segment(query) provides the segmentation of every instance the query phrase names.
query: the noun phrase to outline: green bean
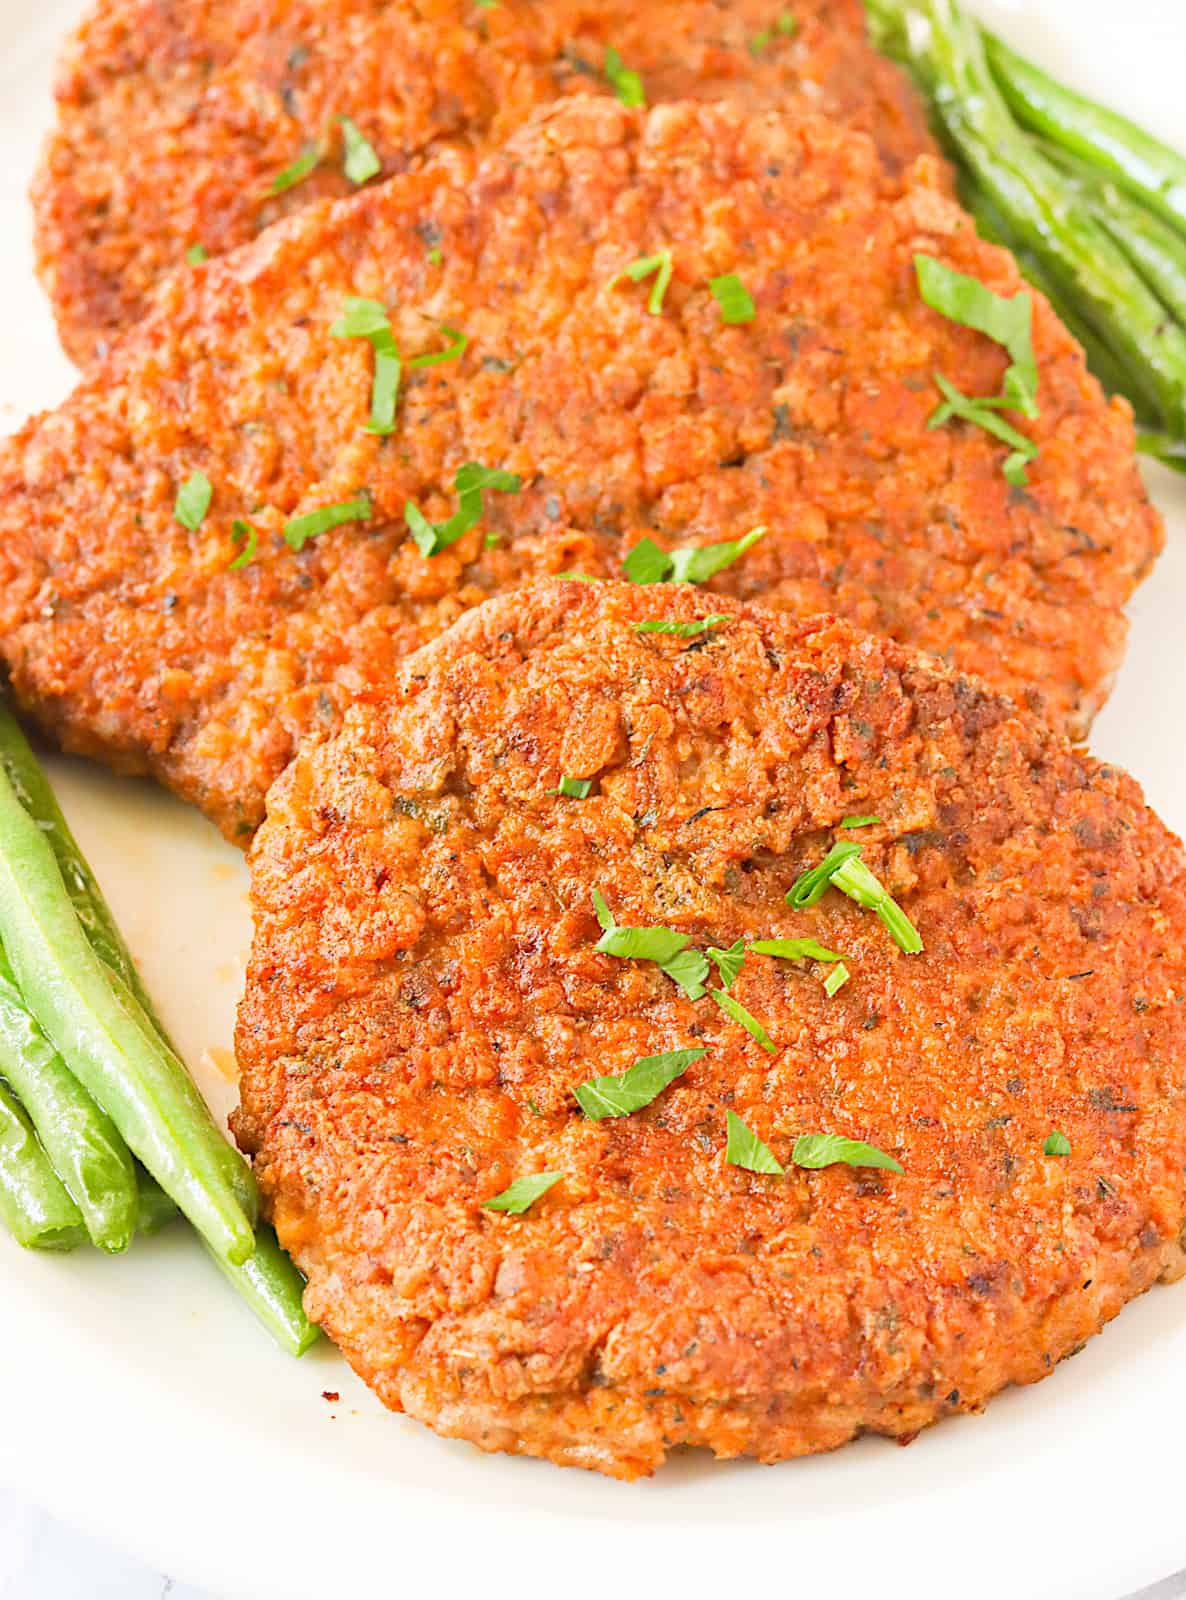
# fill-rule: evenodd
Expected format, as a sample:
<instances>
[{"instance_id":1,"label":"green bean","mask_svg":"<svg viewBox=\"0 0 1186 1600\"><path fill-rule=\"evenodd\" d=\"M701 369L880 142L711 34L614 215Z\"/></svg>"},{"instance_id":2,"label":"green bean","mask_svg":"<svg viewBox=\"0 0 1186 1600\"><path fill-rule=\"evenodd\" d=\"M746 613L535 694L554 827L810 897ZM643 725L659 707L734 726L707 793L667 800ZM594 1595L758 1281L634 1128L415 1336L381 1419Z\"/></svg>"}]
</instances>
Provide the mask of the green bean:
<instances>
[{"instance_id":1,"label":"green bean","mask_svg":"<svg viewBox=\"0 0 1186 1600\"><path fill-rule=\"evenodd\" d=\"M87 1238L80 1213L55 1173L37 1140L29 1120L14 1097L0 1083L0 1221L23 1247L63 1251L74 1249Z\"/></svg>"},{"instance_id":2,"label":"green bean","mask_svg":"<svg viewBox=\"0 0 1186 1600\"><path fill-rule=\"evenodd\" d=\"M150 1237L156 1234L179 1215L178 1207L146 1170L138 1166L136 1172L138 1191L138 1205L136 1231L139 1236Z\"/></svg>"},{"instance_id":3,"label":"green bean","mask_svg":"<svg viewBox=\"0 0 1186 1600\"><path fill-rule=\"evenodd\" d=\"M1013 121L988 69L977 27L962 16L952 0L921 0L905 8L909 23L902 31L910 51L910 63L958 155L997 210L1005 217L1016 240L1038 260L1067 302L1077 305L1080 316L1107 345L1128 378L1130 399L1174 436L1186 436L1186 334L1171 319L1106 231L1076 205L1065 180Z\"/></svg>"},{"instance_id":4,"label":"green bean","mask_svg":"<svg viewBox=\"0 0 1186 1600\"><path fill-rule=\"evenodd\" d=\"M96 956L79 923L47 839L20 803L5 770L0 770L0 935L24 998L73 1072L109 1114L130 1147L214 1249L233 1264L243 1264L254 1248L254 1183L249 1170L221 1136L191 1078L174 1055L142 1021L144 1014L125 984ZM230 1159L234 1159L237 1183L230 1176Z\"/></svg>"},{"instance_id":5,"label":"green bean","mask_svg":"<svg viewBox=\"0 0 1186 1600\"><path fill-rule=\"evenodd\" d=\"M0 699L0 759L23 806L50 842L69 895L87 938L101 959L123 979L164 1039L166 1034L143 984L136 965L96 879L73 834L41 766L10 709Z\"/></svg>"},{"instance_id":6,"label":"green bean","mask_svg":"<svg viewBox=\"0 0 1186 1600\"><path fill-rule=\"evenodd\" d=\"M1178 230L1186 235L1186 159L1124 117L1058 83L1033 64L1027 61L990 33L984 39L990 69L1017 119L1088 163L1101 174L1105 174Z\"/></svg>"},{"instance_id":7,"label":"green bean","mask_svg":"<svg viewBox=\"0 0 1186 1600\"><path fill-rule=\"evenodd\" d=\"M207 1247L212 1259L284 1350L293 1357L301 1357L320 1336L320 1329L309 1321L303 1310L302 1295L305 1280L288 1256L281 1249L272 1230L264 1224L257 1230L255 1254L239 1267L231 1266Z\"/></svg>"},{"instance_id":8,"label":"green bean","mask_svg":"<svg viewBox=\"0 0 1186 1600\"><path fill-rule=\"evenodd\" d=\"M55 1170L79 1208L91 1239L100 1248L114 1253L126 1248L135 1232L138 1209L137 1184L131 1155L113 1123L75 1078L25 1005L5 952L0 947L0 1073L19 1097Z\"/></svg>"}]
</instances>

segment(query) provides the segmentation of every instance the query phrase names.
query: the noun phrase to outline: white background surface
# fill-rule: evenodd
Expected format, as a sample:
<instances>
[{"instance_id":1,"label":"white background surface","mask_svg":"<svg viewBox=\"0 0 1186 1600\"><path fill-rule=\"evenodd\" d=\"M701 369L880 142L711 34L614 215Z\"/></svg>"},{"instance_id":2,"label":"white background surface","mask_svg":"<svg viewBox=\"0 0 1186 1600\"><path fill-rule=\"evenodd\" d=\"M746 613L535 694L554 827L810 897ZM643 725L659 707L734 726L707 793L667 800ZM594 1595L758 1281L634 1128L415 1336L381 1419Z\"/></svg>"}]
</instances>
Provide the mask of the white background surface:
<instances>
[{"instance_id":1,"label":"white background surface","mask_svg":"<svg viewBox=\"0 0 1186 1600\"><path fill-rule=\"evenodd\" d=\"M569 1600L606 1589L721 1596L756 1584L844 1594L866 1584L891 1597L1026 1595L1111 1600L1186 1565L1177 1420L1186 1414L1186 1288L1151 1293L1041 1387L1004 1395L984 1416L940 1425L906 1450L873 1439L826 1458L770 1469L681 1458L654 1481L631 1488L530 1462L485 1457L385 1414L328 1348L297 1364L278 1356L179 1229L120 1260L31 1258L0 1240L1 1482L177 1577L171 1600L194 1600L183 1580L259 1600L481 1587L484 1600L554 1589ZM248 934L243 861L198 817L153 791L59 762L54 779L170 1025L219 1111L229 1107L234 1089L205 1052L228 1045ZM46 117L51 54L76 8L73 0L0 0L0 429L62 396L71 381L31 274L24 193ZM1132 768L1173 827L1186 827L1186 649L1186 495L1167 474L1149 476L1169 523L1169 549L1135 603L1131 657L1093 739L1097 752ZM1009 36L1083 86L1124 106L1186 149L1186 7L1178 0L1045 0L993 8ZM156 1600L166 1582L0 1500L0 1600Z\"/></svg>"}]
</instances>

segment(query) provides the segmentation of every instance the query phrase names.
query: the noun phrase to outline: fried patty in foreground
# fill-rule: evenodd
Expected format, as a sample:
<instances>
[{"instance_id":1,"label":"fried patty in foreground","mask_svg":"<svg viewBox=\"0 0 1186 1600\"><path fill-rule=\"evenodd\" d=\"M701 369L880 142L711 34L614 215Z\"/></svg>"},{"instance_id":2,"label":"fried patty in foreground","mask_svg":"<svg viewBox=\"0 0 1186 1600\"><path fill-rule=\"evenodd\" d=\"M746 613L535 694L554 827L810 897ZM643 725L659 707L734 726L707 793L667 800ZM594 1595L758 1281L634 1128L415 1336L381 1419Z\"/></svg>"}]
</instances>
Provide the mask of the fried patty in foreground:
<instances>
[{"instance_id":1,"label":"fried patty in foreground","mask_svg":"<svg viewBox=\"0 0 1186 1600\"><path fill-rule=\"evenodd\" d=\"M732 540L763 524L767 535L712 583L715 590L807 614L827 609L944 657L1082 732L1105 694L1124 647L1123 605L1159 547L1160 525L1138 478L1128 405L1104 400L1076 345L1038 294L1033 295L1040 417L1022 424L1040 448L1024 492L1004 480L1006 446L964 422L928 430L940 371L970 396L999 393L1006 359L999 346L923 305L913 259L925 251L1007 295L1023 289L1012 257L980 240L924 158L903 183L886 177L868 140L824 120L686 103L635 113L606 98L577 97L546 113L485 161L459 152L353 199L308 207L254 244L170 282L154 311L56 412L32 422L0 451L0 647L22 706L67 748L161 779L243 841L262 818L264 794L307 732L332 732L346 703L389 684L396 662L482 600L548 573L615 574L644 535L665 548ZM384 302L406 367L392 434L367 432L375 358L368 342L330 334L350 294ZM521 492L488 492L481 522L427 558L408 533L406 505L443 525L458 508L454 476L469 461L521 476ZM281 534L288 519L342 504L373 511L292 549ZM613 281L632 261L669 250L673 277L657 315L648 309L655 282ZM175 520L177 493L196 471L209 478L214 499L196 532ZM709 283L734 273L755 302L754 320L727 326ZM458 345L448 327L469 339L459 359L412 371L407 360Z\"/></svg>"},{"instance_id":2,"label":"fried patty in foreground","mask_svg":"<svg viewBox=\"0 0 1186 1600\"><path fill-rule=\"evenodd\" d=\"M145 311L153 286L195 243L216 254L253 239L266 225L321 196L346 194L340 116L353 118L389 176L448 139L497 144L539 106L577 90L613 92L604 69L609 48L639 77L649 102L730 97L751 108L780 109L796 99L872 134L895 171L931 145L920 105L898 69L875 53L866 40L860 0L802 0L785 13L769 0L506 0L486 9L460 0L101 0L72 42L57 78L58 121L34 188L38 264L68 352L84 365ZM307 150L323 151L317 170L277 195L272 182Z\"/></svg>"},{"instance_id":3,"label":"fried patty in foreground","mask_svg":"<svg viewBox=\"0 0 1186 1600\"><path fill-rule=\"evenodd\" d=\"M683 1443L769 1461L837 1446L864 1429L904 1437L943 1415L977 1408L1005 1384L1037 1381L1155 1280L1180 1276L1186 1188L1186 860L1129 777L1076 751L1036 718L932 661L828 617L800 621L746 606L691 637L637 631L645 619L703 623L716 603L689 590L550 583L487 604L406 662L391 702L352 709L338 738L304 749L275 787L251 857L256 935L236 1039L244 1101L237 1123L283 1242L309 1277L306 1305L384 1402L453 1437L634 1478ZM809 936L844 957L852 976L830 999L822 981L832 964L749 953L729 993L770 1036L770 1053L708 995L693 1002L653 962L597 953L596 889L621 927L670 927L700 948ZM832 889L810 910L791 912L783 896L838 838L852 838L923 937L923 954L903 954L876 916ZM682 1048L705 1052L643 1111L593 1122L575 1103L578 1084ZM874 1144L905 1170L795 1167L796 1138L822 1132ZM788 1170L782 1179L726 1163L727 1113L736 1114ZM563 1175L524 1215L495 1215L483 1205L524 1175ZM562 776L589 782L585 799L556 794ZM1043 1153L1052 1131L1069 1139L1069 1156ZM879 819L845 833L852 813Z\"/></svg>"}]
</instances>

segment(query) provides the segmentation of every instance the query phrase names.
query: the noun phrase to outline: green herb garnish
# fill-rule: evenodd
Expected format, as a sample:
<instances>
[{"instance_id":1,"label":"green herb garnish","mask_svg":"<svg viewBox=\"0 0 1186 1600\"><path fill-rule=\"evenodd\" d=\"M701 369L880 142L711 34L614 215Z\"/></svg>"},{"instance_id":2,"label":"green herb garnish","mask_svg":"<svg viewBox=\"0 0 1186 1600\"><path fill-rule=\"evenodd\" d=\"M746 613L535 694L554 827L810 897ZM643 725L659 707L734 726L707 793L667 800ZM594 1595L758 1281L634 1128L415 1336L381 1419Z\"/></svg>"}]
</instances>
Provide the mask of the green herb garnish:
<instances>
[{"instance_id":1,"label":"green herb garnish","mask_svg":"<svg viewBox=\"0 0 1186 1600\"><path fill-rule=\"evenodd\" d=\"M483 1208L515 1215L523 1214L543 1195L566 1175L562 1172L546 1172L516 1179L500 1194L482 1203Z\"/></svg>"},{"instance_id":2,"label":"green herb garnish","mask_svg":"<svg viewBox=\"0 0 1186 1600\"><path fill-rule=\"evenodd\" d=\"M827 996L831 998L849 981L851 974L849 968L841 961L825 979L823 987Z\"/></svg>"},{"instance_id":3,"label":"green herb garnish","mask_svg":"<svg viewBox=\"0 0 1186 1600\"><path fill-rule=\"evenodd\" d=\"M846 957L825 947L813 938L792 938L756 941L747 946L750 952L791 960L811 959L823 962L842 962Z\"/></svg>"},{"instance_id":4,"label":"green herb garnish","mask_svg":"<svg viewBox=\"0 0 1186 1600\"><path fill-rule=\"evenodd\" d=\"M617 924L599 888L594 888L592 892L592 898L598 922L603 931L607 932L616 928Z\"/></svg>"},{"instance_id":5,"label":"green herb garnish","mask_svg":"<svg viewBox=\"0 0 1186 1600\"><path fill-rule=\"evenodd\" d=\"M709 285L710 291L721 309L722 321L727 324L740 324L752 321L756 314L754 301L739 277L730 273L711 279Z\"/></svg>"},{"instance_id":6,"label":"green herb garnish","mask_svg":"<svg viewBox=\"0 0 1186 1600\"><path fill-rule=\"evenodd\" d=\"M1071 1154L1072 1148L1069 1140L1065 1134L1057 1130L1051 1132L1047 1137L1043 1146L1043 1154L1049 1157L1065 1157Z\"/></svg>"},{"instance_id":7,"label":"green herb garnish","mask_svg":"<svg viewBox=\"0 0 1186 1600\"><path fill-rule=\"evenodd\" d=\"M383 435L393 432L401 375L401 361L385 306L380 302L360 297L346 297L341 315L330 327L330 336L341 339L362 339L370 343L374 354L374 363L369 421L366 426L368 432Z\"/></svg>"},{"instance_id":8,"label":"green herb garnish","mask_svg":"<svg viewBox=\"0 0 1186 1600\"><path fill-rule=\"evenodd\" d=\"M338 120L342 128L345 150L343 168L346 176L354 185L362 185L381 171L382 164L373 147L350 116L340 115Z\"/></svg>"},{"instance_id":9,"label":"green herb garnish","mask_svg":"<svg viewBox=\"0 0 1186 1600\"><path fill-rule=\"evenodd\" d=\"M319 147L315 145L306 148L301 155L271 181L267 193L272 196L282 193L296 185L309 175L319 163L322 157L322 153Z\"/></svg>"},{"instance_id":10,"label":"green herb garnish","mask_svg":"<svg viewBox=\"0 0 1186 1600\"><path fill-rule=\"evenodd\" d=\"M605 75L620 102L627 107L636 108L646 107L646 100L642 78L636 71L626 68L618 51L611 46L606 49L604 60Z\"/></svg>"},{"instance_id":11,"label":"green herb garnish","mask_svg":"<svg viewBox=\"0 0 1186 1600\"><path fill-rule=\"evenodd\" d=\"M781 36L788 38L793 36L797 30L797 21L791 13L783 11L777 18L773 28L765 28L752 37L748 44L749 52L755 59L763 53L776 33Z\"/></svg>"},{"instance_id":12,"label":"green herb garnish","mask_svg":"<svg viewBox=\"0 0 1186 1600\"><path fill-rule=\"evenodd\" d=\"M449 342L444 350L436 352L430 352L408 359L406 363L409 370L423 369L460 359L468 345L468 336L447 324L440 324L440 331Z\"/></svg>"},{"instance_id":13,"label":"green herb garnish","mask_svg":"<svg viewBox=\"0 0 1186 1600\"><path fill-rule=\"evenodd\" d=\"M196 266L204 263L208 258L208 253L205 247L199 242L190 246L185 253L185 261L191 266Z\"/></svg>"},{"instance_id":14,"label":"green herb garnish","mask_svg":"<svg viewBox=\"0 0 1186 1600\"><path fill-rule=\"evenodd\" d=\"M232 524L232 541L237 545L246 541L242 550L228 565L228 570L238 570L243 568L253 560L256 554L258 539L256 529L243 520L235 519Z\"/></svg>"},{"instance_id":15,"label":"green herb garnish","mask_svg":"<svg viewBox=\"0 0 1186 1600\"><path fill-rule=\"evenodd\" d=\"M731 616L727 614L713 614L698 621L690 622L678 622L656 619L649 619L633 625L634 631L642 633L652 633L670 635L682 638L691 638L731 620Z\"/></svg>"},{"instance_id":16,"label":"green herb garnish","mask_svg":"<svg viewBox=\"0 0 1186 1600\"><path fill-rule=\"evenodd\" d=\"M744 1007L723 990L711 990L712 997L722 1010L745 1029L767 1053L776 1053L776 1046L761 1023Z\"/></svg>"},{"instance_id":17,"label":"green herb garnish","mask_svg":"<svg viewBox=\"0 0 1186 1600\"><path fill-rule=\"evenodd\" d=\"M852 841L835 843L821 862L815 867L804 872L795 882L785 897L788 905L795 909L802 910L814 905L822 898L834 875L845 861L860 854L861 846Z\"/></svg>"},{"instance_id":18,"label":"green herb garnish","mask_svg":"<svg viewBox=\"0 0 1186 1600\"><path fill-rule=\"evenodd\" d=\"M459 500L458 509L448 520L431 524L411 500L405 504L405 515L411 536L424 557L431 557L456 542L480 521L484 513L484 494L488 491L517 493L522 485L519 475L499 469L486 468L475 462L468 462L455 474L454 485Z\"/></svg>"},{"instance_id":19,"label":"green herb garnish","mask_svg":"<svg viewBox=\"0 0 1186 1600\"><path fill-rule=\"evenodd\" d=\"M853 829L881 823L882 819L878 816L869 814L845 816L839 823L839 827L843 829Z\"/></svg>"},{"instance_id":20,"label":"green herb garnish","mask_svg":"<svg viewBox=\"0 0 1186 1600\"><path fill-rule=\"evenodd\" d=\"M442 249L438 246L433 246L427 250L427 258L430 263L435 266L440 266L443 261Z\"/></svg>"},{"instance_id":21,"label":"green herb garnish","mask_svg":"<svg viewBox=\"0 0 1186 1600\"><path fill-rule=\"evenodd\" d=\"M760 1174L778 1176L784 1173L784 1169L764 1142L748 1128L744 1121L733 1112L727 1111L727 1132L726 1159L728 1163L743 1169Z\"/></svg>"},{"instance_id":22,"label":"green herb garnish","mask_svg":"<svg viewBox=\"0 0 1186 1600\"><path fill-rule=\"evenodd\" d=\"M653 275L654 279L647 302L649 315L657 315L661 313L666 293L673 275L673 258L670 250L665 249L654 254L638 258L610 279L607 288L612 289L625 279L638 283Z\"/></svg>"},{"instance_id":23,"label":"green herb garnish","mask_svg":"<svg viewBox=\"0 0 1186 1600\"><path fill-rule=\"evenodd\" d=\"M745 960L745 947L744 940L740 938L727 949L709 947L706 953L708 957L718 968L722 989L727 991L739 975Z\"/></svg>"},{"instance_id":24,"label":"green herb garnish","mask_svg":"<svg viewBox=\"0 0 1186 1600\"><path fill-rule=\"evenodd\" d=\"M577 1086L573 1092L585 1115L594 1120L629 1115L650 1105L666 1087L685 1072L689 1066L706 1054L705 1047L676 1050L639 1059L624 1074L592 1078Z\"/></svg>"},{"instance_id":25,"label":"green herb garnish","mask_svg":"<svg viewBox=\"0 0 1186 1600\"><path fill-rule=\"evenodd\" d=\"M876 877L858 856L850 856L832 873L831 884L862 906L875 912L902 951L909 954L922 952L923 943L917 930L906 914Z\"/></svg>"},{"instance_id":26,"label":"green herb garnish","mask_svg":"<svg viewBox=\"0 0 1186 1600\"><path fill-rule=\"evenodd\" d=\"M945 399L926 422L929 429L935 429L946 423L952 416L979 427L1012 447L1002 469L1007 480L1015 486L1024 487L1028 480L1026 464L1036 458L1039 452L1036 445L998 415L998 401L990 399L976 399L966 396L941 374L935 373L935 381Z\"/></svg>"},{"instance_id":27,"label":"green herb garnish","mask_svg":"<svg viewBox=\"0 0 1186 1600\"><path fill-rule=\"evenodd\" d=\"M287 521L284 528L284 539L293 550L300 552L308 540L349 522L367 520L374 512L369 494L364 491L353 500L331 504Z\"/></svg>"},{"instance_id":28,"label":"green herb garnish","mask_svg":"<svg viewBox=\"0 0 1186 1600\"><path fill-rule=\"evenodd\" d=\"M567 776L562 776L557 787L546 791L549 795L555 795L582 799L587 797L592 787L592 779L578 779Z\"/></svg>"},{"instance_id":29,"label":"green herb garnish","mask_svg":"<svg viewBox=\"0 0 1186 1600\"><path fill-rule=\"evenodd\" d=\"M661 970L682 988L687 997L693 1001L701 999L706 991L706 983L709 973L708 962L704 954L692 947L682 951L669 961L661 964Z\"/></svg>"},{"instance_id":30,"label":"green herb garnish","mask_svg":"<svg viewBox=\"0 0 1186 1600\"><path fill-rule=\"evenodd\" d=\"M664 926L635 928L618 926L600 891L594 889L593 902L603 934L594 949L622 959L650 960L656 963L664 973L681 987L689 999L696 1000L703 996L709 969L707 960L702 953L691 948L690 938Z\"/></svg>"},{"instance_id":31,"label":"green herb garnish","mask_svg":"<svg viewBox=\"0 0 1186 1600\"><path fill-rule=\"evenodd\" d=\"M209 479L200 471L196 471L186 480L177 493L173 514L176 522L190 531L198 531L209 509L212 497L212 487Z\"/></svg>"},{"instance_id":32,"label":"green herb garnish","mask_svg":"<svg viewBox=\"0 0 1186 1600\"><path fill-rule=\"evenodd\" d=\"M642 585L670 581L680 583L702 583L734 563L766 533L767 529L762 525L751 530L740 539L703 546L684 547L667 553L646 536L633 547L623 562L622 571L628 581Z\"/></svg>"},{"instance_id":33,"label":"green herb garnish","mask_svg":"<svg viewBox=\"0 0 1186 1600\"><path fill-rule=\"evenodd\" d=\"M792 1160L795 1165L810 1170L817 1170L837 1163L857 1167L873 1167L901 1173L905 1170L898 1161L872 1145L831 1134L806 1134L797 1139L792 1151Z\"/></svg>"}]
</instances>

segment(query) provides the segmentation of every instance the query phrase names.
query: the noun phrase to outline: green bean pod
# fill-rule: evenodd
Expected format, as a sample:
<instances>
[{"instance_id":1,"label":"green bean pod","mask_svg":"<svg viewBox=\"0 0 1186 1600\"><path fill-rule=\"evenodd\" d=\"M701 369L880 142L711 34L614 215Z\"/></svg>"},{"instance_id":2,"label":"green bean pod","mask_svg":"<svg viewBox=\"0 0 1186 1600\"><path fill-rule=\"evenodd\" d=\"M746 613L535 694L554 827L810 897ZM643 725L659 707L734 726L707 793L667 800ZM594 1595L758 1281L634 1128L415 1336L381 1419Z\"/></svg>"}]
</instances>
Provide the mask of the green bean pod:
<instances>
[{"instance_id":1,"label":"green bean pod","mask_svg":"<svg viewBox=\"0 0 1186 1600\"><path fill-rule=\"evenodd\" d=\"M150 1237L159 1232L179 1215L178 1207L172 1199L143 1167L137 1167L138 1205L136 1231L139 1236Z\"/></svg>"},{"instance_id":2,"label":"green bean pod","mask_svg":"<svg viewBox=\"0 0 1186 1600\"><path fill-rule=\"evenodd\" d=\"M0 935L25 1000L72 1071L109 1114L129 1146L219 1255L240 1266L254 1250L254 1184L247 1166L222 1137L190 1076L172 1053L142 1022L143 1014L125 986L94 952L78 921L49 842L19 800L5 771L0 770ZM229 1175L232 1161L239 1181Z\"/></svg>"},{"instance_id":3,"label":"green bean pod","mask_svg":"<svg viewBox=\"0 0 1186 1600\"><path fill-rule=\"evenodd\" d=\"M43 1149L80 1211L93 1244L112 1253L126 1249L136 1229L138 1210L137 1182L131 1155L113 1123L69 1070L24 1003L7 957L0 947L0 1073L12 1087L32 1121Z\"/></svg>"},{"instance_id":4,"label":"green bean pod","mask_svg":"<svg viewBox=\"0 0 1186 1600\"><path fill-rule=\"evenodd\" d=\"M1106 175L1173 226L1179 232L1186 236L1186 159L1123 116L1056 82L1038 67L1025 60L994 35L985 34L985 52L994 77L1017 119Z\"/></svg>"},{"instance_id":5,"label":"green bean pod","mask_svg":"<svg viewBox=\"0 0 1186 1600\"><path fill-rule=\"evenodd\" d=\"M87 1239L81 1214L52 1168L35 1135L31 1123L12 1094L0 1083L0 1221L22 1247L62 1251L72 1250Z\"/></svg>"},{"instance_id":6,"label":"green bean pod","mask_svg":"<svg viewBox=\"0 0 1186 1600\"><path fill-rule=\"evenodd\" d=\"M302 1297L305 1280L291 1260L281 1249L271 1228L261 1224L257 1232L255 1254L239 1267L230 1266L225 1259L209 1251L217 1266L277 1342L290 1356L299 1357L320 1337L320 1329L308 1320L303 1308Z\"/></svg>"}]
</instances>

